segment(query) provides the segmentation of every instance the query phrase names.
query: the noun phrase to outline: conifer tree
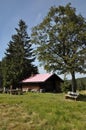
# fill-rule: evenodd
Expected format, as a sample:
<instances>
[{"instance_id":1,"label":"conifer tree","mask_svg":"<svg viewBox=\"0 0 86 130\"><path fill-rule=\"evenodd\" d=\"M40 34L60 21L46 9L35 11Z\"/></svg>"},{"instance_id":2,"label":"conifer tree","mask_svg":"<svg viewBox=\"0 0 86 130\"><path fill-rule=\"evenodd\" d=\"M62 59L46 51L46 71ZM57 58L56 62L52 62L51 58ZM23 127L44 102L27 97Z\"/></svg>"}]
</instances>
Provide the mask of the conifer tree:
<instances>
[{"instance_id":1,"label":"conifer tree","mask_svg":"<svg viewBox=\"0 0 86 130\"><path fill-rule=\"evenodd\" d=\"M27 26L23 20L20 20L18 26L20 27L16 28L15 27L16 32L17 33L12 36L12 40L9 42L8 47L6 50L4 59L3 60L2 65L3 63L2 69L3 67L3 75L4 85L6 86L10 85L14 85L18 83L20 81L28 76L30 76L32 72L33 73L37 73L37 68L33 63L35 60L35 56L34 58L32 44L30 44L30 37L28 37L27 28Z\"/></svg>"}]
</instances>

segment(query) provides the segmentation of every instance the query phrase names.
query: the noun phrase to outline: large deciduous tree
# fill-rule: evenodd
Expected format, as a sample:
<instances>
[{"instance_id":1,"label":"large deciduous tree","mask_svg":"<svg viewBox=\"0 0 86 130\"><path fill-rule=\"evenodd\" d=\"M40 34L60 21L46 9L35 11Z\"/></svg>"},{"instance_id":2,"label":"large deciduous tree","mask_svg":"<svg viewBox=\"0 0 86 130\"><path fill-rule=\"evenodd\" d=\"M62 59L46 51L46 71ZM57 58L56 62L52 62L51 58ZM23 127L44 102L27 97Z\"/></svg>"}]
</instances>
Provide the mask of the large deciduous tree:
<instances>
[{"instance_id":1,"label":"large deciduous tree","mask_svg":"<svg viewBox=\"0 0 86 130\"><path fill-rule=\"evenodd\" d=\"M28 76L29 76L33 73L37 73L38 71L37 72L37 68L38 67L34 66L33 61L34 63L35 59L33 52L32 44L30 44L30 37L28 37L27 28L27 26L23 20L20 20L18 26L18 28L15 28L16 32L16 34L12 36L12 40L9 42L8 47L6 50L4 59L2 60L2 64L3 78L3 82L4 86L13 85L17 84L19 81L27 77Z\"/></svg>"},{"instance_id":2,"label":"large deciduous tree","mask_svg":"<svg viewBox=\"0 0 86 130\"><path fill-rule=\"evenodd\" d=\"M76 92L76 85L75 74L76 72L85 73L86 71L86 21L82 15L78 15L75 8L71 7L71 5L70 3L65 6L53 7L50 8L50 10L47 15L41 23L33 28L32 31L32 42L36 44L36 52L38 56L38 58L44 66L46 70L51 71L57 71L61 74L63 74L66 72L71 74L72 78L72 91L75 92Z\"/></svg>"}]
</instances>

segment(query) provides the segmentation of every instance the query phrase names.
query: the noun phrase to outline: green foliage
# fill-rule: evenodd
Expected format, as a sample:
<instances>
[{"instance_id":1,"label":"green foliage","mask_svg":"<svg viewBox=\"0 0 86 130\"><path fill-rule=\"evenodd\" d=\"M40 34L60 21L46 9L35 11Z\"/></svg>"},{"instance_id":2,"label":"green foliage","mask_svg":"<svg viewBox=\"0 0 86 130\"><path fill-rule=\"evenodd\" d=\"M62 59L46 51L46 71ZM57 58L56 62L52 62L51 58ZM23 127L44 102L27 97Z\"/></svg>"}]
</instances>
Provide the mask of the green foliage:
<instances>
[{"instance_id":1,"label":"green foliage","mask_svg":"<svg viewBox=\"0 0 86 130\"><path fill-rule=\"evenodd\" d=\"M81 91L82 90L86 90L86 78L85 77L83 78L77 78L76 80L77 86L77 90ZM70 85L71 81L71 80L67 80L69 83Z\"/></svg>"},{"instance_id":2,"label":"green foliage","mask_svg":"<svg viewBox=\"0 0 86 130\"><path fill-rule=\"evenodd\" d=\"M41 61L41 63L45 68L48 71L57 71L61 74L63 74L66 72L70 73L72 77L72 91L76 91L75 74L76 72L85 73L86 73L86 60L85 62L86 54L86 20L81 15L77 15L76 12L75 8L71 7L71 4L67 4L66 6L52 7L50 9L47 15L44 19L40 24L33 28L32 33L32 42L36 44L37 50L36 48L36 53L38 57L39 61Z\"/></svg>"},{"instance_id":3,"label":"green foliage","mask_svg":"<svg viewBox=\"0 0 86 130\"><path fill-rule=\"evenodd\" d=\"M34 55L33 54L32 44L31 46L30 42L30 37L28 37L27 31L27 27L24 21L22 20L20 20L18 26L20 27L16 28L15 27L16 33L17 34L12 35L12 40L9 42L8 47L6 50L5 55L5 56L2 61L2 66L3 82L3 86L15 85L20 81L28 76L30 76L32 72L33 73L37 73L37 67L33 65L33 63L35 59Z\"/></svg>"},{"instance_id":4,"label":"green foliage","mask_svg":"<svg viewBox=\"0 0 86 130\"><path fill-rule=\"evenodd\" d=\"M81 78L77 79L77 89L80 90L86 90L86 78Z\"/></svg>"},{"instance_id":5,"label":"green foliage","mask_svg":"<svg viewBox=\"0 0 86 130\"><path fill-rule=\"evenodd\" d=\"M61 86L62 92L68 93L66 92L71 91L71 84L66 80L65 79Z\"/></svg>"}]
</instances>

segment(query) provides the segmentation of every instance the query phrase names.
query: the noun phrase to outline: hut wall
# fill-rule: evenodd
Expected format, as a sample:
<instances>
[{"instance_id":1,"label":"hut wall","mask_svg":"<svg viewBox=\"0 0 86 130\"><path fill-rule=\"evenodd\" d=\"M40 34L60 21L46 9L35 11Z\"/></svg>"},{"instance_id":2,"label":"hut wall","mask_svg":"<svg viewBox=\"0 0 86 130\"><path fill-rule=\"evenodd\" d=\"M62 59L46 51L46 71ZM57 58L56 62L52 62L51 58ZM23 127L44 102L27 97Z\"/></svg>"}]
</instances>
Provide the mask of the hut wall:
<instances>
[{"instance_id":1,"label":"hut wall","mask_svg":"<svg viewBox=\"0 0 86 130\"><path fill-rule=\"evenodd\" d=\"M25 92L35 90L35 91L39 91L40 90L40 86L37 84L31 84L33 85L29 84L25 85L26 84L22 85L22 91L27 91Z\"/></svg>"}]
</instances>

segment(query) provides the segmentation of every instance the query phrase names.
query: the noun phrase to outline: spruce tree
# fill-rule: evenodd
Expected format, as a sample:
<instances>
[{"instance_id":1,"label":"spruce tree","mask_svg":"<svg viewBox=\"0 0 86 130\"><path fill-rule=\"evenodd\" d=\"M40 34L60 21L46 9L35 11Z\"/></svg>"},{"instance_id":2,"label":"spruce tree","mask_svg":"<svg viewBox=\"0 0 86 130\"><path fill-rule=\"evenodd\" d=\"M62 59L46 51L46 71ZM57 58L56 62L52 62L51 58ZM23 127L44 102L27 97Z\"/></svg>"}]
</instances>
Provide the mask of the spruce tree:
<instances>
[{"instance_id":1,"label":"spruce tree","mask_svg":"<svg viewBox=\"0 0 86 130\"><path fill-rule=\"evenodd\" d=\"M5 86L12 85L14 86L15 85L20 81L25 78L29 76L33 73L37 73L37 67L32 63L36 60L35 59L33 52L32 44L30 44L30 37L28 35L27 30L27 26L23 20L20 20L18 26L20 27L16 28L15 27L16 33L17 34L12 35L12 40L9 42L8 47L6 50L4 59L3 60L2 65L3 63L2 69L3 67L3 76L4 84Z\"/></svg>"}]
</instances>

